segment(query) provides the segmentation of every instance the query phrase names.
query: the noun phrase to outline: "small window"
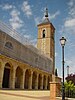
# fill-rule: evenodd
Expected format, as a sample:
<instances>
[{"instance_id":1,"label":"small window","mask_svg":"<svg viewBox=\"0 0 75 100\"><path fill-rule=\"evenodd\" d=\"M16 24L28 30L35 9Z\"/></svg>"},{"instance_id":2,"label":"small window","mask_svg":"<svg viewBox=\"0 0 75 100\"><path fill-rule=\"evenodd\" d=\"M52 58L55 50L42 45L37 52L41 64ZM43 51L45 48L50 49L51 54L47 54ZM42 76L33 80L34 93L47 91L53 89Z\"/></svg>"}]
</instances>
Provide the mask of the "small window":
<instances>
[{"instance_id":1,"label":"small window","mask_svg":"<svg viewBox=\"0 0 75 100\"><path fill-rule=\"evenodd\" d=\"M11 49L13 49L12 43L10 42L6 42L5 46Z\"/></svg>"},{"instance_id":2,"label":"small window","mask_svg":"<svg viewBox=\"0 0 75 100\"><path fill-rule=\"evenodd\" d=\"M45 38L45 30L43 30L43 38Z\"/></svg>"}]
</instances>

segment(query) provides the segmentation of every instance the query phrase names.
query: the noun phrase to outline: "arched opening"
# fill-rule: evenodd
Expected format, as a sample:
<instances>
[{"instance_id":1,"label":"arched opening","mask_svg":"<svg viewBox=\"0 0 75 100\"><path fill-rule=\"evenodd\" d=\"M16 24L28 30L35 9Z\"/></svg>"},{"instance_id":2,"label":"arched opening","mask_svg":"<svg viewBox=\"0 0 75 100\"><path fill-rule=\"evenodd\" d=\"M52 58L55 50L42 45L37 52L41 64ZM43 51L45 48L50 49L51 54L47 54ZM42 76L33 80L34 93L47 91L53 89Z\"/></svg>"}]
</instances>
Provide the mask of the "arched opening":
<instances>
[{"instance_id":1,"label":"arched opening","mask_svg":"<svg viewBox=\"0 0 75 100\"><path fill-rule=\"evenodd\" d=\"M7 42L6 41L5 46L11 49L13 49L13 46L11 42Z\"/></svg>"},{"instance_id":2,"label":"arched opening","mask_svg":"<svg viewBox=\"0 0 75 100\"><path fill-rule=\"evenodd\" d=\"M43 36L41 37L45 38L45 30L43 30L42 34Z\"/></svg>"},{"instance_id":3,"label":"arched opening","mask_svg":"<svg viewBox=\"0 0 75 100\"><path fill-rule=\"evenodd\" d=\"M43 75L39 74L38 81L38 89L40 89L42 81L42 76Z\"/></svg>"},{"instance_id":4,"label":"arched opening","mask_svg":"<svg viewBox=\"0 0 75 100\"><path fill-rule=\"evenodd\" d=\"M50 77L48 75L48 84L47 88L49 91L50 87L50 82L49 84L50 80Z\"/></svg>"},{"instance_id":5,"label":"arched opening","mask_svg":"<svg viewBox=\"0 0 75 100\"><path fill-rule=\"evenodd\" d=\"M43 89L45 89L46 81L46 76L44 74L43 85Z\"/></svg>"},{"instance_id":6,"label":"arched opening","mask_svg":"<svg viewBox=\"0 0 75 100\"><path fill-rule=\"evenodd\" d=\"M21 79L22 73L23 73L21 68L19 67L17 67L16 71L16 75L15 86L16 88L20 88L21 83Z\"/></svg>"},{"instance_id":7,"label":"arched opening","mask_svg":"<svg viewBox=\"0 0 75 100\"><path fill-rule=\"evenodd\" d=\"M9 88L10 76L10 71L11 67L9 63L6 63L5 66L4 71L3 80L2 87L5 88Z\"/></svg>"},{"instance_id":8,"label":"arched opening","mask_svg":"<svg viewBox=\"0 0 75 100\"><path fill-rule=\"evenodd\" d=\"M35 72L33 72L33 76L32 83L32 89L35 89L37 78L37 73Z\"/></svg>"},{"instance_id":9,"label":"arched opening","mask_svg":"<svg viewBox=\"0 0 75 100\"><path fill-rule=\"evenodd\" d=\"M24 88L27 89L29 88L29 84L30 74L30 70L27 69L25 75L25 83Z\"/></svg>"}]
</instances>

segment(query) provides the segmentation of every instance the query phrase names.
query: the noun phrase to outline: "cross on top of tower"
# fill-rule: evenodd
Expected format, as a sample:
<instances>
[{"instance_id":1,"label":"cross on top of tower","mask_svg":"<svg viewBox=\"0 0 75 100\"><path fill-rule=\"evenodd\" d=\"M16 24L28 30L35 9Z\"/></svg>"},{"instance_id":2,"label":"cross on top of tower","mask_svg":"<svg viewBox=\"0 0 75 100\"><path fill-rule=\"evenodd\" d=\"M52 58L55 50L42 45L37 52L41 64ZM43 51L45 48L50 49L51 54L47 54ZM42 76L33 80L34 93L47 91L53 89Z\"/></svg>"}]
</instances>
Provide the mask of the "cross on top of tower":
<instances>
[{"instance_id":1,"label":"cross on top of tower","mask_svg":"<svg viewBox=\"0 0 75 100\"><path fill-rule=\"evenodd\" d=\"M38 23L38 27L40 25L47 24L51 24L48 17L48 8L46 8L45 11L45 13L43 21L39 24Z\"/></svg>"},{"instance_id":2,"label":"cross on top of tower","mask_svg":"<svg viewBox=\"0 0 75 100\"><path fill-rule=\"evenodd\" d=\"M48 17L48 9L46 7L45 16L46 17Z\"/></svg>"}]
</instances>

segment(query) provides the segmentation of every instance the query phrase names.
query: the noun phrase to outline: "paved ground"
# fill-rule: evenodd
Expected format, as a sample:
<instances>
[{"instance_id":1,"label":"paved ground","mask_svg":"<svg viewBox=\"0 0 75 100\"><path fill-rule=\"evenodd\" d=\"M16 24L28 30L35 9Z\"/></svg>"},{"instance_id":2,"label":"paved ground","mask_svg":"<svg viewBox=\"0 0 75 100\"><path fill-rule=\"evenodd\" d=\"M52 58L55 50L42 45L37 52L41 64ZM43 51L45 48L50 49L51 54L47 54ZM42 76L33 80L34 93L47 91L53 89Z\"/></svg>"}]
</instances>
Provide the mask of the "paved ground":
<instances>
[{"instance_id":1,"label":"paved ground","mask_svg":"<svg viewBox=\"0 0 75 100\"><path fill-rule=\"evenodd\" d=\"M0 90L0 100L51 100L49 99L50 97L50 91L26 91L12 90Z\"/></svg>"},{"instance_id":2,"label":"paved ground","mask_svg":"<svg viewBox=\"0 0 75 100\"><path fill-rule=\"evenodd\" d=\"M27 91L21 90L23 91L19 90L0 90L0 100L50 100L50 91ZM73 99L70 98L70 99L67 100L75 100L75 98ZM61 98L57 98L57 100L61 100Z\"/></svg>"}]
</instances>

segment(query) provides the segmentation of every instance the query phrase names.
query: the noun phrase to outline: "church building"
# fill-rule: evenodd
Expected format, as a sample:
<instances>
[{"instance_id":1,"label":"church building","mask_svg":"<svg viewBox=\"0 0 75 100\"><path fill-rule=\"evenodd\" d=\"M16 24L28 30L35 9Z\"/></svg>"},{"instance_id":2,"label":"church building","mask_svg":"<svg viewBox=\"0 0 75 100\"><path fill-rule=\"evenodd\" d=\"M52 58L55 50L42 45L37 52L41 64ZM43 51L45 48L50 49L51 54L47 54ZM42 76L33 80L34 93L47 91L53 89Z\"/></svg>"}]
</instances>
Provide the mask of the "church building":
<instances>
[{"instance_id":1,"label":"church building","mask_svg":"<svg viewBox=\"0 0 75 100\"><path fill-rule=\"evenodd\" d=\"M42 23L39 24L38 27L37 47L37 48L30 44L26 43L26 41L22 38L18 36L20 35L16 35L17 33L17 32L10 28L5 24L2 22L0 22L0 88L15 89L34 89L38 90L39 89L46 90L50 88L49 82L52 81L52 75L54 74L55 66L55 34L55 29L51 22L49 21L48 14L48 10L46 7L45 18ZM13 33L15 34L12 34Z\"/></svg>"}]
</instances>

